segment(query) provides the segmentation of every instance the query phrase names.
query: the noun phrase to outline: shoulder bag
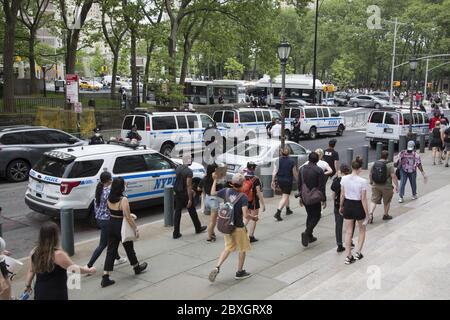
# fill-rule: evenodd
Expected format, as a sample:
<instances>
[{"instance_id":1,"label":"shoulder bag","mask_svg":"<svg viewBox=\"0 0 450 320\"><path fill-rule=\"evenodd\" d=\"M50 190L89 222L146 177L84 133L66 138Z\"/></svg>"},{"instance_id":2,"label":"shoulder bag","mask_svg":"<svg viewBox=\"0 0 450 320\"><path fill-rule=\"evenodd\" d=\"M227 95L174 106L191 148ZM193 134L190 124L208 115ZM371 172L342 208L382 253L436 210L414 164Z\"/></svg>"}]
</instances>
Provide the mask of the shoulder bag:
<instances>
[{"instance_id":1,"label":"shoulder bag","mask_svg":"<svg viewBox=\"0 0 450 320\"><path fill-rule=\"evenodd\" d=\"M325 201L325 198L323 194L319 189L315 187L316 188L309 189L306 184L303 176L304 166L301 170L301 177L302 181L301 192L301 197L303 204L309 206L309 205L313 205Z\"/></svg>"}]
</instances>

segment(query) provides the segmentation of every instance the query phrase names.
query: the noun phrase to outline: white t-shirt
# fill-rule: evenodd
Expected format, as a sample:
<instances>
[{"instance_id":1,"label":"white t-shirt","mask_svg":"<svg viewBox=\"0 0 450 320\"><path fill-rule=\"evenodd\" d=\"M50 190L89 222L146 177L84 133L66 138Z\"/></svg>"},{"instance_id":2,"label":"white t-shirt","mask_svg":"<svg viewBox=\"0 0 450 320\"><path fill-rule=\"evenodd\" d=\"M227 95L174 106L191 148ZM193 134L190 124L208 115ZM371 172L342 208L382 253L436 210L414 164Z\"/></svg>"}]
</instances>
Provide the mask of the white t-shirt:
<instances>
[{"instance_id":1,"label":"white t-shirt","mask_svg":"<svg viewBox=\"0 0 450 320\"><path fill-rule=\"evenodd\" d=\"M362 192L368 190L368 181L365 179L358 176L352 175L347 175L342 177L341 182L341 186L344 187L345 191L345 199L352 200L357 200L355 201L361 200L362 196Z\"/></svg>"},{"instance_id":2,"label":"white t-shirt","mask_svg":"<svg viewBox=\"0 0 450 320\"><path fill-rule=\"evenodd\" d=\"M328 163L322 160L320 160L317 162L317 166L321 168L324 172L328 171L332 171L332 170ZM301 167L305 166L305 165L309 164L309 161L308 161L304 163Z\"/></svg>"},{"instance_id":3,"label":"white t-shirt","mask_svg":"<svg viewBox=\"0 0 450 320\"><path fill-rule=\"evenodd\" d=\"M272 138L275 137L280 137L281 135L281 125L279 124L275 124L271 129L270 131L271 133Z\"/></svg>"}]
</instances>

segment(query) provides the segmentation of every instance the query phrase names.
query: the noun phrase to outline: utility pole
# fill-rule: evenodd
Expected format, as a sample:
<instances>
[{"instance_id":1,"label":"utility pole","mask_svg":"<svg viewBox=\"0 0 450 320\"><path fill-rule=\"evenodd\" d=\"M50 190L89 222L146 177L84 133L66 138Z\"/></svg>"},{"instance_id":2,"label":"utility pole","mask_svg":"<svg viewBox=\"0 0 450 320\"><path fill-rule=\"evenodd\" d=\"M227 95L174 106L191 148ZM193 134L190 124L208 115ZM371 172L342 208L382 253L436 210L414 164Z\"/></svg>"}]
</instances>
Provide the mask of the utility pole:
<instances>
[{"instance_id":1,"label":"utility pole","mask_svg":"<svg viewBox=\"0 0 450 320\"><path fill-rule=\"evenodd\" d=\"M429 59L426 59L426 69L425 76L424 93L424 99L426 99L427 95L427 83L428 79L429 65Z\"/></svg>"},{"instance_id":2,"label":"utility pole","mask_svg":"<svg viewBox=\"0 0 450 320\"><path fill-rule=\"evenodd\" d=\"M312 103L315 104L316 102L316 72L317 52L317 39L318 27L319 7L319 0L316 0L316 4L315 23L314 42L313 64L313 86L312 84L313 96Z\"/></svg>"},{"instance_id":3,"label":"utility pole","mask_svg":"<svg viewBox=\"0 0 450 320\"><path fill-rule=\"evenodd\" d=\"M393 48L392 59L391 74L390 87L390 91L389 104L392 105L393 101L393 92L394 72L395 64L396 46L397 30L398 22L398 18L395 18L394 25L394 35Z\"/></svg>"}]
</instances>

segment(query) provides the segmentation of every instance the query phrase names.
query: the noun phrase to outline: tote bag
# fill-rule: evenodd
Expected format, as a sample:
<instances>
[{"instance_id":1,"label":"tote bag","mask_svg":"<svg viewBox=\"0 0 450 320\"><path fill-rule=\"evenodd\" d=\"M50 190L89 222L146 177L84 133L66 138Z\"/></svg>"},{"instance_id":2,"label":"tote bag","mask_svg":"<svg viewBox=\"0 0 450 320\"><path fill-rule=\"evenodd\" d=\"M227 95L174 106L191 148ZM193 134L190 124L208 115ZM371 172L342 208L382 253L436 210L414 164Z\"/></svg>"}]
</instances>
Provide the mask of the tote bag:
<instances>
[{"instance_id":1,"label":"tote bag","mask_svg":"<svg viewBox=\"0 0 450 320\"><path fill-rule=\"evenodd\" d=\"M129 241L135 241L139 238L137 238L134 230L130 225L124 216L122 223L121 234L122 243ZM131 213L131 217L135 220L137 219L136 215L132 214Z\"/></svg>"}]
</instances>

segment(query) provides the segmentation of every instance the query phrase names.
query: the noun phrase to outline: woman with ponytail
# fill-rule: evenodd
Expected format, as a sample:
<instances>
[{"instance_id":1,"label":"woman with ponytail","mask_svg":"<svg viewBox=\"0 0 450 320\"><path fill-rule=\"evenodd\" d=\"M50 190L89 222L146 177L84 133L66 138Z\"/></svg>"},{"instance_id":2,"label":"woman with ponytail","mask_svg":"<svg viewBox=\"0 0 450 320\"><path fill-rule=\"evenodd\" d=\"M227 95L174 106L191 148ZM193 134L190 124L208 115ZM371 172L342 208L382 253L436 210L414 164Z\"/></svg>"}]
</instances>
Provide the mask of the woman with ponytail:
<instances>
[{"instance_id":1,"label":"woman with ponytail","mask_svg":"<svg viewBox=\"0 0 450 320\"><path fill-rule=\"evenodd\" d=\"M101 231L100 237L100 241L98 246L95 250L87 266L92 267L98 258L107 246L108 244L108 228L110 217L110 212L107 205L108 198L110 194L112 181L112 176L110 172L105 171L100 174L100 181L97 186L96 189L94 204L95 216L97 224ZM122 264L128 261L126 258L120 258L117 252L116 264Z\"/></svg>"}]
</instances>

